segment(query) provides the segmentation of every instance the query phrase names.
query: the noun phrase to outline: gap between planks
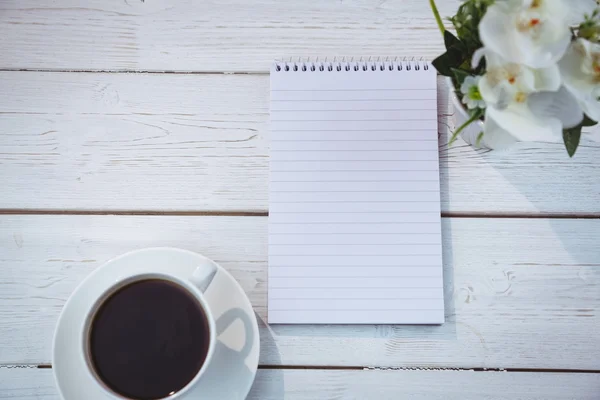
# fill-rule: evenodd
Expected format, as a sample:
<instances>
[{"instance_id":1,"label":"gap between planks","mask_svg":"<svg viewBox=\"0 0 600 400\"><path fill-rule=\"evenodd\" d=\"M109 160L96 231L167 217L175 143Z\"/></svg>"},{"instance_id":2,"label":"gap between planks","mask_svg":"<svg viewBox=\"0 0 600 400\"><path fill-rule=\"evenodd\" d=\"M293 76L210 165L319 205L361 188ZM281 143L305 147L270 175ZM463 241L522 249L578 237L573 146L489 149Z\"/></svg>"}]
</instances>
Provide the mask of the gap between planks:
<instances>
[{"instance_id":1,"label":"gap between planks","mask_svg":"<svg viewBox=\"0 0 600 400\"><path fill-rule=\"evenodd\" d=\"M233 71L232 72L226 71L188 71L166 70L109 70L87 69L77 69L73 70L65 69L34 69L4 68L0 68L0 72L22 72L65 73L87 73L110 74L170 74L193 75L269 75L270 71L255 72Z\"/></svg>"},{"instance_id":2,"label":"gap between planks","mask_svg":"<svg viewBox=\"0 0 600 400\"><path fill-rule=\"evenodd\" d=\"M300 370L367 370L398 371L461 371L484 372L513 372L517 373L521 372L528 373L572 373L599 374L600 370L563 369L545 369L523 368L506 369L498 368L464 368L424 367L412 367L384 368L360 366L329 366L307 365L296 365L292 366L278 365L259 365L258 369ZM36 365L33 364L29 365L0 365L0 368L11 368L52 369L52 364L44 364Z\"/></svg>"},{"instance_id":3,"label":"gap between planks","mask_svg":"<svg viewBox=\"0 0 600 400\"><path fill-rule=\"evenodd\" d=\"M65 210L43 209L0 209L0 215L112 215L135 216L214 216L241 217L245 216L252 217L266 217L269 215L268 211L249 211L245 210L233 211L180 211L174 210L170 211L154 210ZM470 213L464 212L442 212L440 217L449 218L478 219L484 218L493 219L600 219L600 213L516 213L474 212Z\"/></svg>"}]
</instances>

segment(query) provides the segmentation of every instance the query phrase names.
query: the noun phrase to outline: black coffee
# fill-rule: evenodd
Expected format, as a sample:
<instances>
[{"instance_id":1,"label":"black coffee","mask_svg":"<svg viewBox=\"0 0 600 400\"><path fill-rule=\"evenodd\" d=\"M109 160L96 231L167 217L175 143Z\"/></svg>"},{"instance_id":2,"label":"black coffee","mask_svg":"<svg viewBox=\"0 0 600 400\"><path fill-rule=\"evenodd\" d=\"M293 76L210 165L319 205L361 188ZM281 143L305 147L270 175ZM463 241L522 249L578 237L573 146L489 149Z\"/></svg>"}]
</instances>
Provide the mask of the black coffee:
<instances>
[{"instance_id":1,"label":"black coffee","mask_svg":"<svg viewBox=\"0 0 600 400\"><path fill-rule=\"evenodd\" d=\"M208 322L203 310L193 296L185 289L173 283L163 280L154 279L135 282L117 291L104 302L96 314L92 322L89 342L92 363L97 375L114 392L128 398L143 400L161 399L182 389L194 378L206 359L210 339Z\"/></svg>"}]
</instances>

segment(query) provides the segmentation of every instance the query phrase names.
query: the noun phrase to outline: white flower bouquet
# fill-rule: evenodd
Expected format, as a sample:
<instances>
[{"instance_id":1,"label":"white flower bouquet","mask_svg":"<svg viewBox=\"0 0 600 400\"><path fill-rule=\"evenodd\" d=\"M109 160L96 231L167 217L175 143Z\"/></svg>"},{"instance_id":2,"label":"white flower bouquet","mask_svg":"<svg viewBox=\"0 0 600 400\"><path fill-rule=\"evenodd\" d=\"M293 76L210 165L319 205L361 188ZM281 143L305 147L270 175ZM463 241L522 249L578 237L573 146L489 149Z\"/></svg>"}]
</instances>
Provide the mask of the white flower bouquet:
<instances>
[{"instance_id":1,"label":"white flower bouquet","mask_svg":"<svg viewBox=\"0 0 600 400\"><path fill-rule=\"evenodd\" d=\"M573 156L580 142L583 127L596 125L600 118L600 11L597 0L467 0L460 5L456 15L449 19L456 31L456 36L445 29L434 1L430 0L430 5L444 39L446 52L432 62L438 72L452 80L455 92L468 115L464 124L457 128L452 137L451 142L467 127L477 123L483 128L477 137L478 143L483 137L487 147L496 148L506 147L518 141L563 141L569 156Z\"/></svg>"}]
</instances>

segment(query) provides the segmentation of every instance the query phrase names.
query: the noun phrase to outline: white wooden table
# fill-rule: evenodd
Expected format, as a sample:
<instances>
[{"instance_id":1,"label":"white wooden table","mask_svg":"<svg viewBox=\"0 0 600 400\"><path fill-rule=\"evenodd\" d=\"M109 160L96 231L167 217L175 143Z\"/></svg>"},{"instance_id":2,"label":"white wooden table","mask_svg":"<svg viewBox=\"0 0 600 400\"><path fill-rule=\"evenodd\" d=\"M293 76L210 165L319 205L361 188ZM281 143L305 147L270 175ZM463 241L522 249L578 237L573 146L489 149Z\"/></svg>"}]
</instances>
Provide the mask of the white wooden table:
<instances>
[{"instance_id":1,"label":"white wooden table","mask_svg":"<svg viewBox=\"0 0 600 400\"><path fill-rule=\"evenodd\" d=\"M108 259L131 249L160 245L181 247L205 254L225 266L244 287L262 321L266 321L268 125L269 66L272 59L284 56L381 55L411 55L431 59L443 49L426 0L171 0L1 0L0 17L0 399L58 399L50 369L52 334L60 311L71 292L85 276ZM523 144L505 153L477 151L460 142L448 148L447 133L452 124L446 91L440 90L440 143L445 274L446 322L443 326L270 326L261 321L261 368L249 399L600 399L600 147L588 141L571 161L560 144ZM438 1L442 14L450 16L460 2Z\"/></svg>"}]
</instances>

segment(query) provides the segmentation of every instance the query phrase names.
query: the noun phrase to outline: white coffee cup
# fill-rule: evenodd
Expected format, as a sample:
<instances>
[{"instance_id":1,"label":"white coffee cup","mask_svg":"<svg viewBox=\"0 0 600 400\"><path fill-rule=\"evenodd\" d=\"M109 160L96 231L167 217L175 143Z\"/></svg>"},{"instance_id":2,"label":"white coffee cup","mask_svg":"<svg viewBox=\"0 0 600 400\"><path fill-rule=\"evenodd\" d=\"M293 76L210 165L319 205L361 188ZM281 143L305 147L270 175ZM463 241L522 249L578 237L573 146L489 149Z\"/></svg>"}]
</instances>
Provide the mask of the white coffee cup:
<instances>
[{"instance_id":1,"label":"white coffee cup","mask_svg":"<svg viewBox=\"0 0 600 400\"><path fill-rule=\"evenodd\" d=\"M198 383L205 375L213 359L218 332L215 319L204 294L211 285L218 270L218 266L210 260L198 254L174 248L153 248L131 252L110 261L93 273L82 283L86 290L77 290L64 307L69 310L68 321L61 321L65 316L64 310L60 318L54 341L54 369L67 373L78 385L61 385L61 380L57 379L62 396L66 399L94 399L123 400L127 398L111 390L96 373L92 363L89 348L90 329L96 313L102 304L113 294L120 289L135 282L150 279L166 280L183 288L197 301L205 315L209 329L209 342L207 355L201 367L192 380L183 388L168 396L169 400L185 398L203 398Z\"/></svg>"}]
</instances>

